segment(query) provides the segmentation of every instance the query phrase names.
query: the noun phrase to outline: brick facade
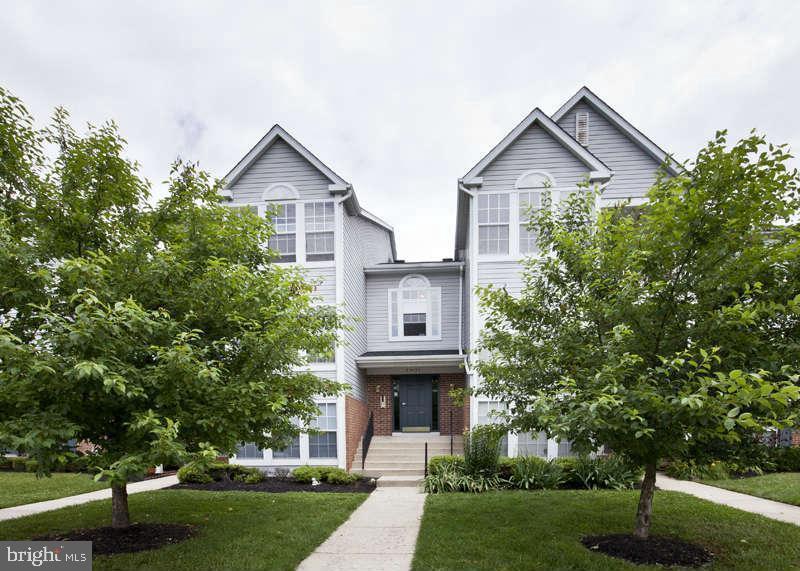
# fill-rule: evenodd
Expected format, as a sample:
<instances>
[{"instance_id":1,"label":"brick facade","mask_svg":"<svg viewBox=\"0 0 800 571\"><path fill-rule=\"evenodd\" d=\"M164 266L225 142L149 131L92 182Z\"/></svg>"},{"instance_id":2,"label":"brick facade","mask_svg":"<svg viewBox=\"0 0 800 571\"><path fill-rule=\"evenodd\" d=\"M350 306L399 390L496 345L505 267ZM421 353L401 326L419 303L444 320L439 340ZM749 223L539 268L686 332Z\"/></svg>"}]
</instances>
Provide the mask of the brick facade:
<instances>
[{"instance_id":1,"label":"brick facade","mask_svg":"<svg viewBox=\"0 0 800 571\"><path fill-rule=\"evenodd\" d=\"M392 377L389 375L382 375L378 376L368 376L366 385L367 389L367 401L368 411L373 413L374 435L379 436L387 436L392 434L393 428L393 410ZM380 407L383 402L385 407Z\"/></svg>"},{"instance_id":2,"label":"brick facade","mask_svg":"<svg viewBox=\"0 0 800 571\"><path fill-rule=\"evenodd\" d=\"M460 434L469 426L469 411L468 398L464 408L455 405L449 395L451 389L465 388L465 373L447 373L438 375L439 379L439 431L441 435ZM367 376L367 403L368 411L373 413L374 435L379 436L390 436L393 431L393 412L392 375ZM452 410L453 427L450 426L450 414ZM382 402L385 406L381 407Z\"/></svg>"},{"instance_id":3,"label":"brick facade","mask_svg":"<svg viewBox=\"0 0 800 571\"><path fill-rule=\"evenodd\" d=\"M368 413L367 404L363 401L355 398L350 395L346 395L345 402L346 452L346 469L350 470L353 463L354 457L367 424Z\"/></svg>"},{"instance_id":4,"label":"brick facade","mask_svg":"<svg viewBox=\"0 0 800 571\"><path fill-rule=\"evenodd\" d=\"M458 406L453 402L449 395L450 391L454 389L465 389L465 373L448 373L439 375L439 434L446 435L454 434L459 435L469 427L469 414L468 403L469 399L467 397L464 407ZM450 426L451 416L452 411L452 426Z\"/></svg>"}]
</instances>

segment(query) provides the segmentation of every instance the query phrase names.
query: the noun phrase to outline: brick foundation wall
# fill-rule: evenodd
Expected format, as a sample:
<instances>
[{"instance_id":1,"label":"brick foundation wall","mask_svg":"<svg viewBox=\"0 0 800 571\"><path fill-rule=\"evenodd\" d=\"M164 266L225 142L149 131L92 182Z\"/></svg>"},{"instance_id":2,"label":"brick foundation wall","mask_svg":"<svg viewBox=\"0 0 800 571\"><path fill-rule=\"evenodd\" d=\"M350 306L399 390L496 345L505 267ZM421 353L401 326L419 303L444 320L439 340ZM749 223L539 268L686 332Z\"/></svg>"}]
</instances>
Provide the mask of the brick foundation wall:
<instances>
[{"instance_id":1,"label":"brick foundation wall","mask_svg":"<svg viewBox=\"0 0 800 571\"><path fill-rule=\"evenodd\" d=\"M367 424L368 414L367 404L363 401L355 398L350 395L346 395L345 400L345 420L346 442L346 469L350 470L352 466L357 449Z\"/></svg>"},{"instance_id":2,"label":"brick foundation wall","mask_svg":"<svg viewBox=\"0 0 800 571\"><path fill-rule=\"evenodd\" d=\"M457 406L452 400L449 395L450 391L454 389L465 388L465 373L447 373L439 375L439 431L441 435L462 434L465 428L468 428L469 418L468 400L467 398L464 407ZM452 410L452 427L450 424L450 418Z\"/></svg>"},{"instance_id":3,"label":"brick foundation wall","mask_svg":"<svg viewBox=\"0 0 800 571\"><path fill-rule=\"evenodd\" d=\"M796 430L792 430L791 441L791 446L794 447L800 447L800 431Z\"/></svg>"},{"instance_id":4,"label":"brick foundation wall","mask_svg":"<svg viewBox=\"0 0 800 571\"><path fill-rule=\"evenodd\" d=\"M366 386L368 411L373 413L374 435L379 436L387 436L392 434L393 428L393 408L392 379L390 375L381 375L379 376L368 376ZM381 409L381 397L385 398L385 407Z\"/></svg>"}]
</instances>

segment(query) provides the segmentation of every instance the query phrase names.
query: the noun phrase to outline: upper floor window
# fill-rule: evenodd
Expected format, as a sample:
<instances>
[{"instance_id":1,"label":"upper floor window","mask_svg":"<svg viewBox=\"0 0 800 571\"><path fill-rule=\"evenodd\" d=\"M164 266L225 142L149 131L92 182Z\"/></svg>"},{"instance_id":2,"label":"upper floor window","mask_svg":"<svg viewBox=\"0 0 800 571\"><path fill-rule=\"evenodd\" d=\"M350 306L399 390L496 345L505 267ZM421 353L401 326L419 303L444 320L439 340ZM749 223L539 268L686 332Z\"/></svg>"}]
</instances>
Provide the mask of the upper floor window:
<instances>
[{"instance_id":1,"label":"upper floor window","mask_svg":"<svg viewBox=\"0 0 800 571\"><path fill-rule=\"evenodd\" d=\"M306 261L325 261L334 259L334 205L332 201L310 202L305 204L305 227Z\"/></svg>"},{"instance_id":2,"label":"upper floor window","mask_svg":"<svg viewBox=\"0 0 800 571\"><path fill-rule=\"evenodd\" d=\"M520 190L518 194L519 238L519 253L524 254L537 252L537 235L535 230L530 230L528 226L531 219L545 204L544 194L554 187L553 180L549 175L539 172L530 172L523 174L518 180L515 187Z\"/></svg>"},{"instance_id":3,"label":"upper floor window","mask_svg":"<svg viewBox=\"0 0 800 571\"><path fill-rule=\"evenodd\" d=\"M428 279L420 275L409 275L401 280L399 289L389 289L389 334L391 340L434 340L441 339L441 287L431 287Z\"/></svg>"},{"instance_id":4,"label":"upper floor window","mask_svg":"<svg viewBox=\"0 0 800 571\"><path fill-rule=\"evenodd\" d=\"M509 195L505 193L481 193L478 197L478 237L480 254L498 254L503 255L508 254L509 246L509 222L510 216Z\"/></svg>"},{"instance_id":5,"label":"upper floor window","mask_svg":"<svg viewBox=\"0 0 800 571\"><path fill-rule=\"evenodd\" d=\"M275 234L269 239L269 247L279 254L277 262L295 262L297 258L296 249L296 236L297 226L296 211L297 205L293 203L283 203L275 205L275 211L272 217Z\"/></svg>"}]
</instances>

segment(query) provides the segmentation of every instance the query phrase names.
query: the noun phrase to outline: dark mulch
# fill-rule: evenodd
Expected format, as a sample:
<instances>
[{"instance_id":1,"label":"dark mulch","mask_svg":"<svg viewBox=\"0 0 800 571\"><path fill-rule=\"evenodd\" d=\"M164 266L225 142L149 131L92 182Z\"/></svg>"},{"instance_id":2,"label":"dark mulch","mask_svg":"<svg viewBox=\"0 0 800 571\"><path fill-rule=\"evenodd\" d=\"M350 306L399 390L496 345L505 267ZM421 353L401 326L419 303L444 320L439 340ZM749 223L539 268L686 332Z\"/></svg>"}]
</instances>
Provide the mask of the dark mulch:
<instances>
[{"instance_id":1,"label":"dark mulch","mask_svg":"<svg viewBox=\"0 0 800 571\"><path fill-rule=\"evenodd\" d=\"M67 532L50 534L33 538L36 541L91 541L93 555L108 555L144 551L182 542L190 538L197 533L197 528L191 525L160 523L137 523L131 525L127 528L121 529L110 527L72 530Z\"/></svg>"},{"instance_id":2,"label":"dark mulch","mask_svg":"<svg viewBox=\"0 0 800 571\"><path fill-rule=\"evenodd\" d=\"M298 492L322 492L371 493L377 485L371 479L361 478L352 484L344 485L334 485L323 482L315 486L297 482L290 478L268 477L263 481L256 484L250 484L229 480L221 480L206 484L183 483L171 487L168 489L187 489L213 491L245 491L275 493Z\"/></svg>"},{"instance_id":3,"label":"dark mulch","mask_svg":"<svg viewBox=\"0 0 800 571\"><path fill-rule=\"evenodd\" d=\"M593 551L598 551L608 555L626 560L636 564L643 564L671 566L698 567L711 563L714 555L703 547L674 538L659 536L653 536L647 539L643 539L627 534L613 534L608 535L583 537L581 541L584 546Z\"/></svg>"}]
</instances>

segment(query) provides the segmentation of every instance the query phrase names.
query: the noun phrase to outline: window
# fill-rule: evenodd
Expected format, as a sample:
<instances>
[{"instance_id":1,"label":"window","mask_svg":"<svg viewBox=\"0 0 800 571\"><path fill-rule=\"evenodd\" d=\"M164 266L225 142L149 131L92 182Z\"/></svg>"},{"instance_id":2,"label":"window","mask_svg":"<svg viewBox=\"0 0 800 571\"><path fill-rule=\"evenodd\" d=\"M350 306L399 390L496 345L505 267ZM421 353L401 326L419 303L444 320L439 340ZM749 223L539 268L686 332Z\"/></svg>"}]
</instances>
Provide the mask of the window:
<instances>
[{"instance_id":1,"label":"window","mask_svg":"<svg viewBox=\"0 0 800 571\"><path fill-rule=\"evenodd\" d=\"M263 459L263 451L257 447L254 443L243 443L237 448L236 455L237 459Z\"/></svg>"},{"instance_id":2,"label":"window","mask_svg":"<svg viewBox=\"0 0 800 571\"><path fill-rule=\"evenodd\" d=\"M294 437L293 441L285 448L281 450L273 450L272 458L300 458L300 439L299 435Z\"/></svg>"},{"instance_id":3,"label":"window","mask_svg":"<svg viewBox=\"0 0 800 571\"><path fill-rule=\"evenodd\" d=\"M528 227L530 221L535 215L536 211L541 210L543 197L541 191L519 192L519 220L520 224L519 235L519 249L520 253L531 253L537 251L537 232Z\"/></svg>"},{"instance_id":4,"label":"window","mask_svg":"<svg viewBox=\"0 0 800 571\"><path fill-rule=\"evenodd\" d=\"M509 238L509 194L497 194L481 193L478 197L479 252L481 254L508 254Z\"/></svg>"},{"instance_id":5,"label":"window","mask_svg":"<svg viewBox=\"0 0 800 571\"><path fill-rule=\"evenodd\" d=\"M275 234L270 238L269 247L279 254L277 262L296 262L296 204L277 204L275 212L272 217Z\"/></svg>"},{"instance_id":6,"label":"window","mask_svg":"<svg viewBox=\"0 0 800 571\"><path fill-rule=\"evenodd\" d=\"M520 433L518 436L518 456L536 456L546 458L548 451L548 440L545 432L541 432L537 434L531 433Z\"/></svg>"},{"instance_id":7,"label":"window","mask_svg":"<svg viewBox=\"0 0 800 571\"><path fill-rule=\"evenodd\" d=\"M316 420L312 423L312 427L320 431L319 433L309 435L309 456L312 458L337 458L337 428L336 403L322 403L318 405L320 413Z\"/></svg>"},{"instance_id":8,"label":"window","mask_svg":"<svg viewBox=\"0 0 800 571\"><path fill-rule=\"evenodd\" d=\"M248 211L252 212L254 215L258 215L258 206L254 205L230 205L229 207L234 213L239 214L244 213L242 212Z\"/></svg>"},{"instance_id":9,"label":"window","mask_svg":"<svg viewBox=\"0 0 800 571\"><path fill-rule=\"evenodd\" d=\"M503 412L507 408L505 404L497 401L483 401L478 403L478 413L477 424L482 425L499 423L500 421L498 414ZM508 435L504 434L500 444L500 453L504 456L508 456Z\"/></svg>"},{"instance_id":10,"label":"window","mask_svg":"<svg viewBox=\"0 0 800 571\"><path fill-rule=\"evenodd\" d=\"M334 204L330 201L323 202L313 202L305 204L305 225L306 261L326 261L334 259Z\"/></svg>"},{"instance_id":11,"label":"window","mask_svg":"<svg viewBox=\"0 0 800 571\"><path fill-rule=\"evenodd\" d=\"M390 339L399 340L408 338L437 340L441 338L441 287L430 287L430 282L422 275L410 275L402 279L399 289L389 289L389 313Z\"/></svg>"}]
</instances>

